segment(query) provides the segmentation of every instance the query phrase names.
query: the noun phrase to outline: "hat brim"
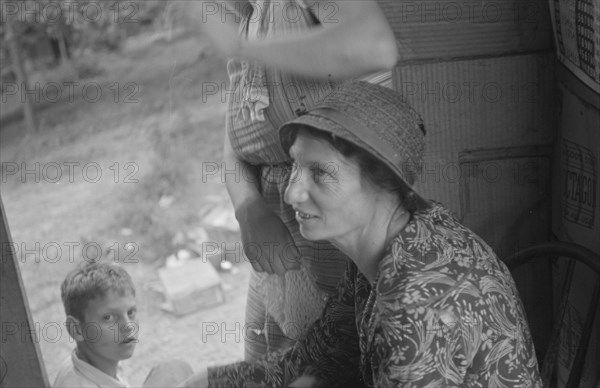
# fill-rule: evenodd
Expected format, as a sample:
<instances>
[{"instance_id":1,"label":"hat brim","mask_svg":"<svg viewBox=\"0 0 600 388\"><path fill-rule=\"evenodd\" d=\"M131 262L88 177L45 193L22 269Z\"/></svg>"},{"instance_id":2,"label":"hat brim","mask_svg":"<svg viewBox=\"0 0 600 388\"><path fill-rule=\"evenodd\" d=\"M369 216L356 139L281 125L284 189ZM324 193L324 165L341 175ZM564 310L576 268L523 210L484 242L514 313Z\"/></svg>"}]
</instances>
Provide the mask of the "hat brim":
<instances>
[{"instance_id":1,"label":"hat brim","mask_svg":"<svg viewBox=\"0 0 600 388\"><path fill-rule=\"evenodd\" d=\"M401 168L390 161L372 145L362 140L344 126L328 117L323 116L312 113L308 113L282 125L278 131L280 142L285 152L289 155L289 150L293 143L292 135L295 129L303 126L330 133L351 143L367 152L390 168L395 174L401 184L407 193L412 191L413 195L412 199L418 208L426 208L430 207L430 202L424 199L404 178L405 172Z\"/></svg>"}]
</instances>

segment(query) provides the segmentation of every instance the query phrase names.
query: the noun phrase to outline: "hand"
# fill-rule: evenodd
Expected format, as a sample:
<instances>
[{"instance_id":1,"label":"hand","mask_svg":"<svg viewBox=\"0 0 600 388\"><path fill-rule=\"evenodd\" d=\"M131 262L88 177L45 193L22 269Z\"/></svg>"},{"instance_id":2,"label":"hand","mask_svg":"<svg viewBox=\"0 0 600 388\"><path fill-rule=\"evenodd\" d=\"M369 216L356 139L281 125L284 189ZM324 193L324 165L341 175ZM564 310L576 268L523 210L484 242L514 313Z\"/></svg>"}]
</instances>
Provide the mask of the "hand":
<instances>
[{"instance_id":1,"label":"hand","mask_svg":"<svg viewBox=\"0 0 600 388\"><path fill-rule=\"evenodd\" d=\"M240 225L241 235L245 253L256 271L283 275L286 271L300 268L300 252L287 228L278 215L271 210L262 199L244 202L236 211L236 217Z\"/></svg>"},{"instance_id":2,"label":"hand","mask_svg":"<svg viewBox=\"0 0 600 388\"><path fill-rule=\"evenodd\" d=\"M201 372L195 374L176 387L182 388L205 388L209 386L208 381L208 372L206 368L202 369L201 368Z\"/></svg>"},{"instance_id":3,"label":"hand","mask_svg":"<svg viewBox=\"0 0 600 388\"><path fill-rule=\"evenodd\" d=\"M193 375L193 370L187 362L180 360L168 360L170 361L165 361L153 367L143 383L143 388L160 387L164 387L175 386L185 381Z\"/></svg>"},{"instance_id":4,"label":"hand","mask_svg":"<svg viewBox=\"0 0 600 388\"><path fill-rule=\"evenodd\" d=\"M242 47L242 41L239 36L236 21L239 21L239 16L235 15L233 11L227 11L225 2L205 1L174 1L169 4L168 13L168 18L176 23L184 26L199 33L204 36L207 36L215 48L219 50L224 57L233 57L239 55Z\"/></svg>"},{"instance_id":5,"label":"hand","mask_svg":"<svg viewBox=\"0 0 600 388\"><path fill-rule=\"evenodd\" d=\"M288 387L289 388L316 388L320 386L320 380L312 376L306 375L302 375L302 376L292 382Z\"/></svg>"},{"instance_id":6,"label":"hand","mask_svg":"<svg viewBox=\"0 0 600 388\"><path fill-rule=\"evenodd\" d=\"M200 8L201 20L200 26L203 34L209 38L214 47L218 49L222 55L228 58L241 55L242 41L240 38L237 24L233 22L234 16L231 12L228 13L224 2L204 1L204 5Z\"/></svg>"}]
</instances>

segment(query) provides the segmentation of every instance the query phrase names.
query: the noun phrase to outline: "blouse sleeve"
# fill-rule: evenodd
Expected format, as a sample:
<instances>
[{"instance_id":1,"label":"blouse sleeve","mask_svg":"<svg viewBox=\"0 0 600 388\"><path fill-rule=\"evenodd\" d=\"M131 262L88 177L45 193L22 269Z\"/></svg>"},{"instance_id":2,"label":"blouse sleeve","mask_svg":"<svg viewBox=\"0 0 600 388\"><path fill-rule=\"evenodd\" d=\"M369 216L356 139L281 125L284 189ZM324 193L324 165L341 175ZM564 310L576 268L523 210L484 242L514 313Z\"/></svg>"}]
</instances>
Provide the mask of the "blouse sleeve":
<instances>
[{"instance_id":1,"label":"blouse sleeve","mask_svg":"<svg viewBox=\"0 0 600 388\"><path fill-rule=\"evenodd\" d=\"M329 300L320 318L309 328L305 334L291 349L281 354L276 353L269 355L266 361L258 363L241 362L213 368L209 368L209 384L211 388L236 386L237 387L257 386L266 387L277 387L286 386L302 375L309 375L317 378L320 386L347 386L343 383L350 381L356 382L359 378L359 360L360 354L355 317L355 287L356 267L351 262L338 288L337 295Z\"/></svg>"}]
</instances>

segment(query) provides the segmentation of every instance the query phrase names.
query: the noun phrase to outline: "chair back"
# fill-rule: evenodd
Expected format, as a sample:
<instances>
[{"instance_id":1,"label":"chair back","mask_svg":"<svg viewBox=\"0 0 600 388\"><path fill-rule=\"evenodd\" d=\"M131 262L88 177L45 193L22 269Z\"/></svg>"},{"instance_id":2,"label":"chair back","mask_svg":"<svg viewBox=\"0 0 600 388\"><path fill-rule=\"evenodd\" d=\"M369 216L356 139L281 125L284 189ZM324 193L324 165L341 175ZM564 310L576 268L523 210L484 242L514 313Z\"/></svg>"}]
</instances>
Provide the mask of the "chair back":
<instances>
[{"instance_id":1,"label":"chair back","mask_svg":"<svg viewBox=\"0 0 600 388\"><path fill-rule=\"evenodd\" d=\"M564 328L564 315L568 306L568 301L572 282L578 280L573 277L576 262L584 265L595 274L595 280L589 306L585 315L580 338L576 353L567 379L566 388L575 388L579 387L583 371L590 338L594 327L594 320L598 306L600 294L600 255L580 245L564 242L548 242L537 244L519 251L504 260L509 269L513 271L522 265L537 259L551 259L564 258L568 260L567 270L560 297L559 311L555 314L550 343L541 363L542 375L546 387L553 385L552 379L556 371L557 356L560 343L561 332Z\"/></svg>"}]
</instances>

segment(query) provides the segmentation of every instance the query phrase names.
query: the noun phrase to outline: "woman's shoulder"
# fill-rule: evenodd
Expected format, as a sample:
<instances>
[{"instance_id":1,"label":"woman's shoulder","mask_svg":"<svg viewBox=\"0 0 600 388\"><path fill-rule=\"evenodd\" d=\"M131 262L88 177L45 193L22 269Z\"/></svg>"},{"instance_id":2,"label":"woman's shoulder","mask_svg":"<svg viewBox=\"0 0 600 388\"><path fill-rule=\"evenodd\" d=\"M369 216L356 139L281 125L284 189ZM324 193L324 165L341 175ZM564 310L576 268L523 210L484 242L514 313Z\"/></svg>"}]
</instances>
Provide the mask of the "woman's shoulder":
<instances>
[{"instance_id":1,"label":"woman's shoulder","mask_svg":"<svg viewBox=\"0 0 600 388\"><path fill-rule=\"evenodd\" d=\"M476 238L475 234L459 223L452 213L439 203L432 202L429 208L413 213L409 221L393 240L388 250L385 260L393 262L395 266L399 266L415 270L420 270L445 264L450 256L459 252L473 254L471 248Z\"/></svg>"},{"instance_id":2,"label":"woman's shoulder","mask_svg":"<svg viewBox=\"0 0 600 388\"><path fill-rule=\"evenodd\" d=\"M378 293L382 295L391 294L401 294L402 303L406 305L433 302L453 290L466 281L476 281L481 274L482 263L491 263L496 260L492 251L472 231L461 225L451 213L440 204L434 203L429 209L415 213L404 229L395 237L379 267L379 280L377 284Z\"/></svg>"},{"instance_id":3,"label":"woman's shoulder","mask_svg":"<svg viewBox=\"0 0 600 388\"><path fill-rule=\"evenodd\" d=\"M487 258L496 256L491 248L472 230L460 223L455 215L441 204L436 202L431 202L431 207L415 212L406 226L396 237L392 246L392 254L395 260L405 261L405 265L420 266L427 268L445 265L450 261L456 261L459 265L469 258Z\"/></svg>"}]
</instances>

